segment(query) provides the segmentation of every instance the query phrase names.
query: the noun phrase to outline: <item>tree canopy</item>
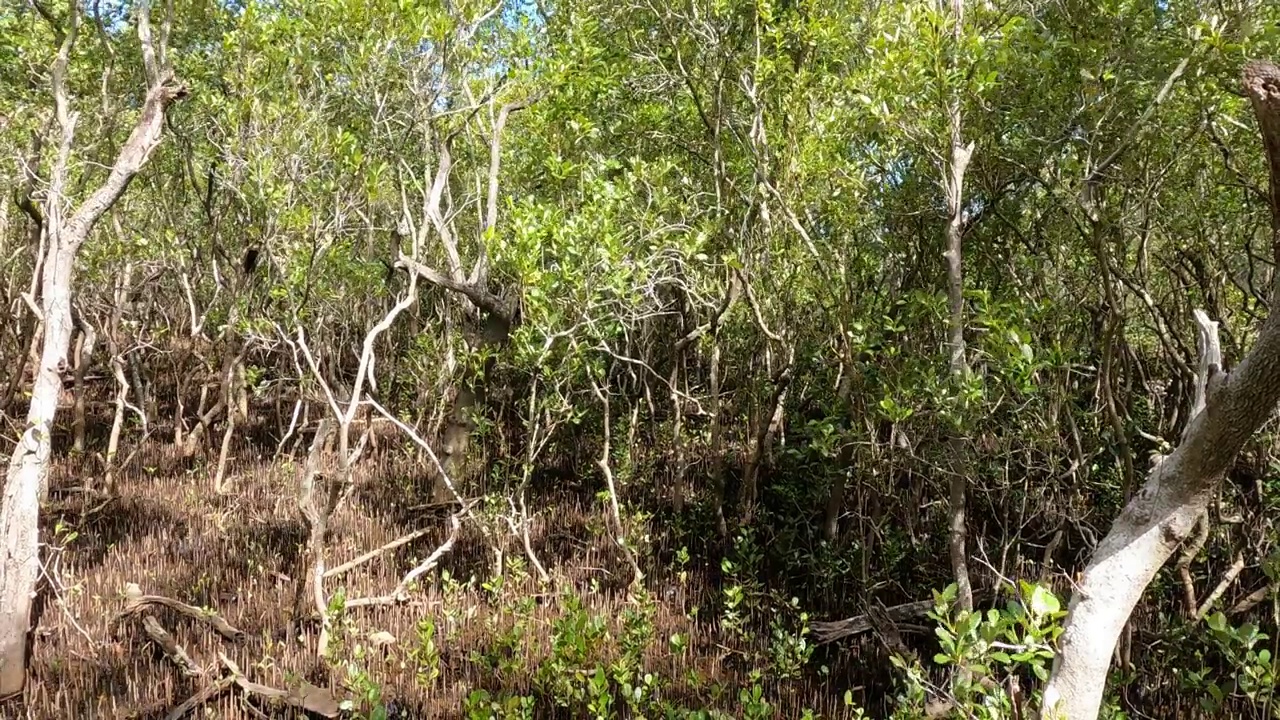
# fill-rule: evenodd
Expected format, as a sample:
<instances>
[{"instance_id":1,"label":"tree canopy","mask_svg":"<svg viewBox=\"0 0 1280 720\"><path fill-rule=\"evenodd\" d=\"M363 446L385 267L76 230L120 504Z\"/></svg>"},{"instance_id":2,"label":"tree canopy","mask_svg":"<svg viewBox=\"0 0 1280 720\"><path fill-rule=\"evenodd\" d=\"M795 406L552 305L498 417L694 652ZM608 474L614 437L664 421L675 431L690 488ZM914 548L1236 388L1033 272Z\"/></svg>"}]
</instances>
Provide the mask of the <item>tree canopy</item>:
<instances>
[{"instance_id":1,"label":"tree canopy","mask_svg":"<svg viewBox=\"0 0 1280 720\"><path fill-rule=\"evenodd\" d=\"M1280 254L1280 70L1280 5L1272 2L653 0L26 0L0 6L0 404L9 469L0 521L7 543L0 597L29 598L0 614L0 689L47 717L110 712L74 658L82 644L106 667L106 648L161 647L155 668L178 679L120 701L145 714L230 693L258 709L275 699L324 716L392 717L419 702L424 716L507 717L1036 717L1047 696L1072 717L1275 717L1279 481L1270 310ZM201 634L203 608L240 635L234 651ZM1086 634L1085 623L1098 605L1109 606L1112 635ZM236 556L237 570L189 568Z\"/></svg>"}]
</instances>

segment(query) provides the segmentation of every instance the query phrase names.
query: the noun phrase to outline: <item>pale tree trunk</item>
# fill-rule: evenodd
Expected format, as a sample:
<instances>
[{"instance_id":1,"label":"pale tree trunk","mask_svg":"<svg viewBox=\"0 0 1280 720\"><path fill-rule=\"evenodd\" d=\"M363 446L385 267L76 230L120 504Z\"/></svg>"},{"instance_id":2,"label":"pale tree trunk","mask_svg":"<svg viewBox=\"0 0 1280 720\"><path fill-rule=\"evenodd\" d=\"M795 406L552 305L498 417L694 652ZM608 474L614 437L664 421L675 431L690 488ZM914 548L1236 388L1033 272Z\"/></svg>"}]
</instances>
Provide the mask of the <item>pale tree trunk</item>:
<instances>
[{"instance_id":1,"label":"pale tree trunk","mask_svg":"<svg viewBox=\"0 0 1280 720\"><path fill-rule=\"evenodd\" d=\"M728 536L728 530L724 509L725 495L725 457L723 437L723 426L721 420L721 398L720 375L721 353L718 337L713 335L710 363L710 394L709 401L710 427L710 436L709 440L712 466L713 502L718 535L723 540Z\"/></svg>"},{"instance_id":2,"label":"pale tree trunk","mask_svg":"<svg viewBox=\"0 0 1280 720\"><path fill-rule=\"evenodd\" d=\"M225 413L230 424L233 411L233 397L236 368L243 358L246 351L246 345L243 339L234 334L234 330L229 325L225 330L222 364L219 374L218 395L213 407L206 409L207 387L202 388L201 401L197 411L198 416L196 424L185 436L181 450L183 458L192 458L198 450L208 429Z\"/></svg>"},{"instance_id":3,"label":"pale tree trunk","mask_svg":"<svg viewBox=\"0 0 1280 720\"><path fill-rule=\"evenodd\" d=\"M14 200L28 217L28 242L35 250L34 265L36 269L33 273L30 293L24 296L34 304L34 298L41 273L39 269L44 255L44 216L34 200L35 187L39 170L44 129L32 133L32 148L22 163L24 178L23 187ZM27 321L25 313L20 326L14 328L15 341L19 346L15 349L20 352L24 345L28 350L18 361L0 398L0 412L7 413L15 400L19 388L25 376L28 362L34 354L39 330L39 319L35 317Z\"/></svg>"},{"instance_id":4,"label":"pale tree trunk","mask_svg":"<svg viewBox=\"0 0 1280 720\"><path fill-rule=\"evenodd\" d=\"M104 483L106 491L109 495L114 496L119 442L123 427L130 388L124 369L121 329L124 307L132 281L132 264L128 263L117 282L114 295L114 307L106 335L110 357L109 362L117 387L113 420L108 442Z\"/></svg>"},{"instance_id":5,"label":"pale tree trunk","mask_svg":"<svg viewBox=\"0 0 1280 720\"><path fill-rule=\"evenodd\" d=\"M366 395L366 385L374 385L375 344L378 337L390 329L399 315L415 303L417 298L417 278L412 275L406 293L366 335L363 343L357 372L344 407L325 378L318 363L307 345L302 327L297 327L297 346L323 392L332 416L323 419L313 441L306 468L297 493L299 507L310 529L309 556L312 561L312 596L322 621L317 653L322 658L328 655L331 626L326 610L328 601L323 585L325 574L325 548L324 537L334 513L352 488L354 466L361 457L373 426L368 421L354 449L350 442L351 425ZM315 484L319 478L320 461L335 420L337 429L339 461L339 476L336 481L330 481L324 497L318 496ZM228 423L232 422L234 399L228 397Z\"/></svg>"},{"instance_id":6,"label":"pale tree trunk","mask_svg":"<svg viewBox=\"0 0 1280 720\"><path fill-rule=\"evenodd\" d=\"M536 98L498 106L490 100L489 162L483 228L477 243L477 257L469 272L463 268L458 236L451 215L441 204L451 177L453 159L451 144L457 132L443 136L437 141L438 160L434 178L423 206L423 216L413 234L414 251L408 256L398 247L399 258L395 266L433 285L446 289L467 299L464 312L478 327L477 337L472 341L473 350L480 351L500 348L508 342L516 317L515 304L489 290L489 262L485 243L497 228L503 131L511 114L528 107ZM450 500L454 490L448 486L455 481L462 482L471 471L466 462L475 425L474 413L483 406L492 359L476 377L468 378L457 388L445 434L443 468L434 488L435 502ZM423 262L418 253L433 228L447 260L444 273ZM475 29L466 25L458 30L460 40L464 42ZM412 218L405 216L405 225L411 225Z\"/></svg>"},{"instance_id":7,"label":"pale tree trunk","mask_svg":"<svg viewBox=\"0 0 1280 720\"><path fill-rule=\"evenodd\" d=\"M85 378L97 339L97 333L87 319L82 318L79 337L76 346L74 371L75 375L75 398L73 422L73 449L77 452L83 452L85 448L87 391L85 384Z\"/></svg>"},{"instance_id":8,"label":"pale tree trunk","mask_svg":"<svg viewBox=\"0 0 1280 720\"><path fill-rule=\"evenodd\" d=\"M72 329L71 309L73 269L76 254L98 220L121 196L161 140L166 107L188 92L156 61L149 20L149 6L144 2L138 8L138 34L143 46L149 88L133 130L119 154L105 182L67 216L64 192L77 116L70 109L67 85L67 66L79 27L79 3L72 1L65 27L54 27L60 47L50 73L56 114L62 132L61 143L45 203L47 240L40 307L46 329L24 433L10 460L0 510L0 529L6 548L0 563L0 698L23 691L27 658L27 632L39 573L38 534L40 494L47 481L51 445L50 436L62 387L61 372L66 368ZM162 57L165 37L160 40Z\"/></svg>"},{"instance_id":9,"label":"pale tree trunk","mask_svg":"<svg viewBox=\"0 0 1280 720\"><path fill-rule=\"evenodd\" d=\"M1272 312L1261 328L1257 343L1233 372L1225 373L1216 356L1216 327L1202 312L1195 313L1202 340L1201 378L1206 387L1203 410L1192 417L1179 447L1169 456L1157 459L1140 491L1132 498L1098 546L1075 587L1052 673L1045 689L1042 719L1089 720L1098 716L1113 651L1126 622L1148 584L1182 541L1190 535L1213 492L1245 442L1270 418L1280 398L1280 313ZM1270 203L1274 258L1280 262L1280 67L1266 60L1246 63L1242 79L1260 125L1270 171ZM1280 300L1280 282L1273 281L1272 304Z\"/></svg>"},{"instance_id":10,"label":"pale tree trunk","mask_svg":"<svg viewBox=\"0 0 1280 720\"><path fill-rule=\"evenodd\" d=\"M592 389L602 406L603 441L600 458L596 462L605 478L610 512L609 516L614 526L614 542L624 555L633 572L633 585L638 585L644 580L644 574L640 568L635 554L628 542L621 514L617 488L611 468L610 395L607 374L603 387L592 379ZM633 409L631 420L631 429L636 427L639 405Z\"/></svg>"},{"instance_id":11,"label":"pale tree trunk","mask_svg":"<svg viewBox=\"0 0 1280 720\"><path fill-rule=\"evenodd\" d=\"M950 159L943 180L948 212L946 261L947 265L949 315L948 336L949 365L953 377L962 381L968 374L964 329L962 244L965 227L963 212L963 185L966 171L974 149L973 144L964 145L962 117L958 92L955 92L948 109L951 145ZM967 461L968 447L961 435L957 432L950 441L949 518L949 554L957 589L957 604L962 611L973 610L972 588L967 565L966 534L967 479L970 467ZM962 38L964 5L962 0L952 0L954 52L958 52L958 46Z\"/></svg>"}]
</instances>

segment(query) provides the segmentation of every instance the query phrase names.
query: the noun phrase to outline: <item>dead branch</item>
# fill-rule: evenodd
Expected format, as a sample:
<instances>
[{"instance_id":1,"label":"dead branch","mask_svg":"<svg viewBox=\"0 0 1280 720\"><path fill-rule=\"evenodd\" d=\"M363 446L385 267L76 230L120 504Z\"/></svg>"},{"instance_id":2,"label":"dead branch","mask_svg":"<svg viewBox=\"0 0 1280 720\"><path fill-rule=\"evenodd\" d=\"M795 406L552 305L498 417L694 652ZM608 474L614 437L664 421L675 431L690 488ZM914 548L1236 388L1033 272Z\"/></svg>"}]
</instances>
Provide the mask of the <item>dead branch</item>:
<instances>
[{"instance_id":1,"label":"dead branch","mask_svg":"<svg viewBox=\"0 0 1280 720\"><path fill-rule=\"evenodd\" d=\"M376 549L367 552L347 562L326 570L322 575L326 579L339 576L356 568L363 564L372 560L385 553L400 547L426 535L431 531L427 529L420 529L389 542Z\"/></svg>"},{"instance_id":2,"label":"dead branch","mask_svg":"<svg viewBox=\"0 0 1280 720\"><path fill-rule=\"evenodd\" d=\"M1237 553L1236 558L1219 583L1205 599L1195 613L1195 619L1199 620L1204 618L1212 607L1235 581L1244 568L1245 563L1243 553Z\"/></svg>"},{"instance_id":3,"label":"dead branch","mask_svg":"<svg viewBox=\"0 0 1280 720\"><path fill-rule=\"evenodd\" d=\"M232 682L248 695L258 696L273 704L282 704L304 710L328 718L338 717L341 711L339 704L330 692L303 681L296 688L289 690L282 690L250 681L240 670L236 664L223 653L219 653L218 657L230 675Z\"/></svg>"},{"instance_id":4,"label":"dead branch","mask_svg":"<svg viewBox=\"0 0 1280 720\"><path fill-rule=\"evenodd\" d=\"M243 632L233 626L213 611L193 606L167 597L155 595L143 595L138 585L134 583L128 583L126 591L128 599L124 608L115 618L116 623L128 617L134 616L150 606L158 605L168 608L197 621L208 625L225 638L233 642L241 642L245 636Z\"/></svg>"},{"instance_id":5,"label":"dead branch","mask_svg":"<svg viewBox=\"0 0 1280 720\"><path fill-rule=\"evenodd\" d=\"M410 585L416 581L419 577L437 566L442 558L451 551L460 533L461 525L460 518L462 511L450 516L451 531L446 540L425 560L405 574L395 588L389 593L383 596L360 598L347 601L344 606L347 609L362 607L398 604L408 601L409 597L408 590Z\"/></svg>"},{"instance_id":6,"label":"dead branch","mask_svg":"<svg viewBox=\"0 0 1280 720\"><path fill-rule=\"evenodd\" d=\"M213 683L207 685L182 703L174 708L169 714L165 716L165 720L178 720L196 708L206 703L224 692L234 684L234 679L230 676L226 676Z\"/></svg>"},{"instance_id":7,"label":"dead branch","mask_svg":"<svg viewBox=\"0 0 1280 720\"><path fill-rule=\"evenodd\" d=\"M204 670L197 665L186 652L184 648L177 643L175 638L151 615L145 615L142 620L142 625L145 632L162 650L171 661L177 666L184 676L191 678L199 678L204 676Z\"/></svg>"},{"instance_id":8,"label":"dead branch","mask_svg":"<svg viewBox=\"0 0 1280 720\"><path fill-rule=\"evenodd\" d=\"M1228 610L1228 614L1235 615L1247 612L1266 599L1274 592L1275 586L1270 583L1256 590L1237 603Z\"/></svg>"},{"instance_id":9,"label":"dead branch","mask_svg":"<svg viewBox=\"0 0 1280 720\"><path fill-rule=\"evenodd\" d=\"M811 626L815 640L820 645L848 637L855 636L869 631L876 627L876 616L884 615L878 619L887 618L895 622L922 616L935 607L935 602L931 599L902 604L884 609L882 613L869 613L837 621L814 622Z\"/></svg>"}]
</instances>

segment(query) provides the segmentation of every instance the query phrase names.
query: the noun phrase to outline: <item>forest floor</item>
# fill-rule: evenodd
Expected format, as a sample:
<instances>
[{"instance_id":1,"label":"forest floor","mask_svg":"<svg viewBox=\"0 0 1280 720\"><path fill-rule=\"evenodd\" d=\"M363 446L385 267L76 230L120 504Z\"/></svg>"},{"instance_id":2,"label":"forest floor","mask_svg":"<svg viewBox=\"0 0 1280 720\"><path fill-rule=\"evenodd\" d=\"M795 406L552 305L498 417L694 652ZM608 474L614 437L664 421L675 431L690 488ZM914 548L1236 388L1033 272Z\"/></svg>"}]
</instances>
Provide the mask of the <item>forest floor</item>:
<instances>
[{"instance_id":1,"label":"forest floor","mask_svg":"<svg viewBox=\"0 0 1280 720\"><path fill-rule=\"evenodd\" d=\"M493 550L475 528L464 530L453 550L402 605L346 609L334 627L338 650L327 664L316 659L318 619L295 620L295 607L314 608L307 598L297 598L308 536L293 493L301 461L273 461L246 448L230 461L231 491L215 495L206 462L182 463L167 444L153 443L133 459L110 500L80 491L85 484L77 458L62 459L55 468L44 525L48 582L38 601L32 677L24 700L0 707L0 718L165 718L220 673L220 652L255 683L288 690L304 679L342 699L378 697L394 718L475 717L463 712L473 691L526 693L539 684L539 671L573 617L599 619L610 638L622 637L627 613L637 607L628 566L608 536L602 506L591 498L540 499L530 539L554 581L549 589L532 578L519 543L508 539L503 583L492 583ZM641 669L664 679L663 697L690 709L720 707L734 716L740 690L760 681L710 617L718 596L714 574L696 559L682 575L652 559L665 553L651 551L645 569L650 611ZM448 527L444 510L423 507L410 479L424 474L412 459L387 456L360 465L355 492L334 517L327 553L329 568L424 527L434 531L326 583L329 593L342 589L347 598L383 595L445 539ZM226 641L207 626L164 608L152 613L208 676L189 679L144 633L137 616L121 617L130 582L145 594L162 596L212 611L245 634L239 642ZM814 672L771 687L774 717L798 717L809 708L825 719L844 716L843 694L854 685L847 669L822 676ZM232 687L183 716L224 718L281 717ZM621 643L607 642L586 651L603 668L616 659ZM536 717L557 715L539 707Z\"/></svg>"}]
</instances>

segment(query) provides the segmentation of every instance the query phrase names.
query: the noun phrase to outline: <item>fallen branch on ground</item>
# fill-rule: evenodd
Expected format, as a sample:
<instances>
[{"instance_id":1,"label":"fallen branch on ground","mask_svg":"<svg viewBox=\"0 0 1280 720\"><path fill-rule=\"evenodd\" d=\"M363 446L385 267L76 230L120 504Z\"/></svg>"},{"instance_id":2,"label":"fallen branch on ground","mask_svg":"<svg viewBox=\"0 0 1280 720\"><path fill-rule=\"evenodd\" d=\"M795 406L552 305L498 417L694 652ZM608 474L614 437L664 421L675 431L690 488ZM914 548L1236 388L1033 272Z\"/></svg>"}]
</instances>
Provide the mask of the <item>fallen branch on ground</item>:
<instances>
[{"instance_id":1,"label":"fallen branch on ground","mask_svg":"<svg viewBox=\"0 0 1280 720\"><path fill-rule=\"evenodd\" d=\"M164 652L186 677L197 678L204 676L204 670L196 664L186 652L184 648L177 643L175 638L152 616L148 615L143 617L142 624L145 632Z\"/></svg>"},{"instance_id":2,"label":"fallen branch on ground","mask_svg":"<svg viewBox=\"0 0 1280 720\"><path fill-rule=\"evenodd\" d=\"M451 551L460 533L461 526L460 515L463 511L450 516L451 531L447 539L424 561L404 575L395 588L389 593L383 596L359 598L348 600L345 604L346 609L361 607L389 605L407 602L409 598L408 587L422 575L436 567L444 556Z\"/></svg>"},{"instance_id":3,"label":"fallen branch on ground","mask_svg":"<svg viewBox=\"0 0 1280 720\"><path fill-rule=\"evenodd\" d=\"M230 676L226 676L206 686L176 707L165 716L165 720L178 720L193 710L221 694L234 684L234 679Z\"/></svg>"},{"instance_id":4,"label":"fallen branch on ground","mask_svg":"<svg viewBox=\"0 0 1280 720\"><path fill-rule=\"evenodd\" d=\"M304 681L296 688L289 690L282 690L250 681L240 670L237 665L224 654L219 652L218 657L230 675L231 680L247 694L263 698L274 704L282 703L327 718L338 717L341 711L338 702L330 692Z\"/></svg>"},{"instance_id":5,"label":"fallen branch on ground","mask_svg":"<svg viewBox=\"0 0 1280 720\"><path fill-rule=\"evenodd\" d=\"M217 654L224 670L214 678L196 662L154 616L145 613L141 618L142 629L178 668L183 675L189 678L208 680L202 688L167 714L164 720L178 720L235 685L248 696L258 696L273 705L283 704L326 718L337 718L341 712L338 700L328 691L301 680L296 688L283 690L250 681L233 661L221 652ZM145 608L152 606L166 607L206 623L226 638L237 642L244 634L213 613L161 596L142 595L137 584L129 583L126 592L129 599L124 610L115 617L113 623L142 613Z\"/></svg>"},{"instance_id":6,"label":"fallen branch on ground","mask_svg":"<svg viewBox=\"0 0 1280 720\"><path fill-rule=\"evenodd\" d=\"M200 608L166 597L153 595L144 595L137 584L129 583L126 588L127 601L125 607L116 617L113 623L117 623L124 618L135 615L149 606L158 605L165 607L198 621L209 625L222 636L233 642L240 642L244 637L244 633L230 624L213 611Z\"/></svg>"}]
</instances>

